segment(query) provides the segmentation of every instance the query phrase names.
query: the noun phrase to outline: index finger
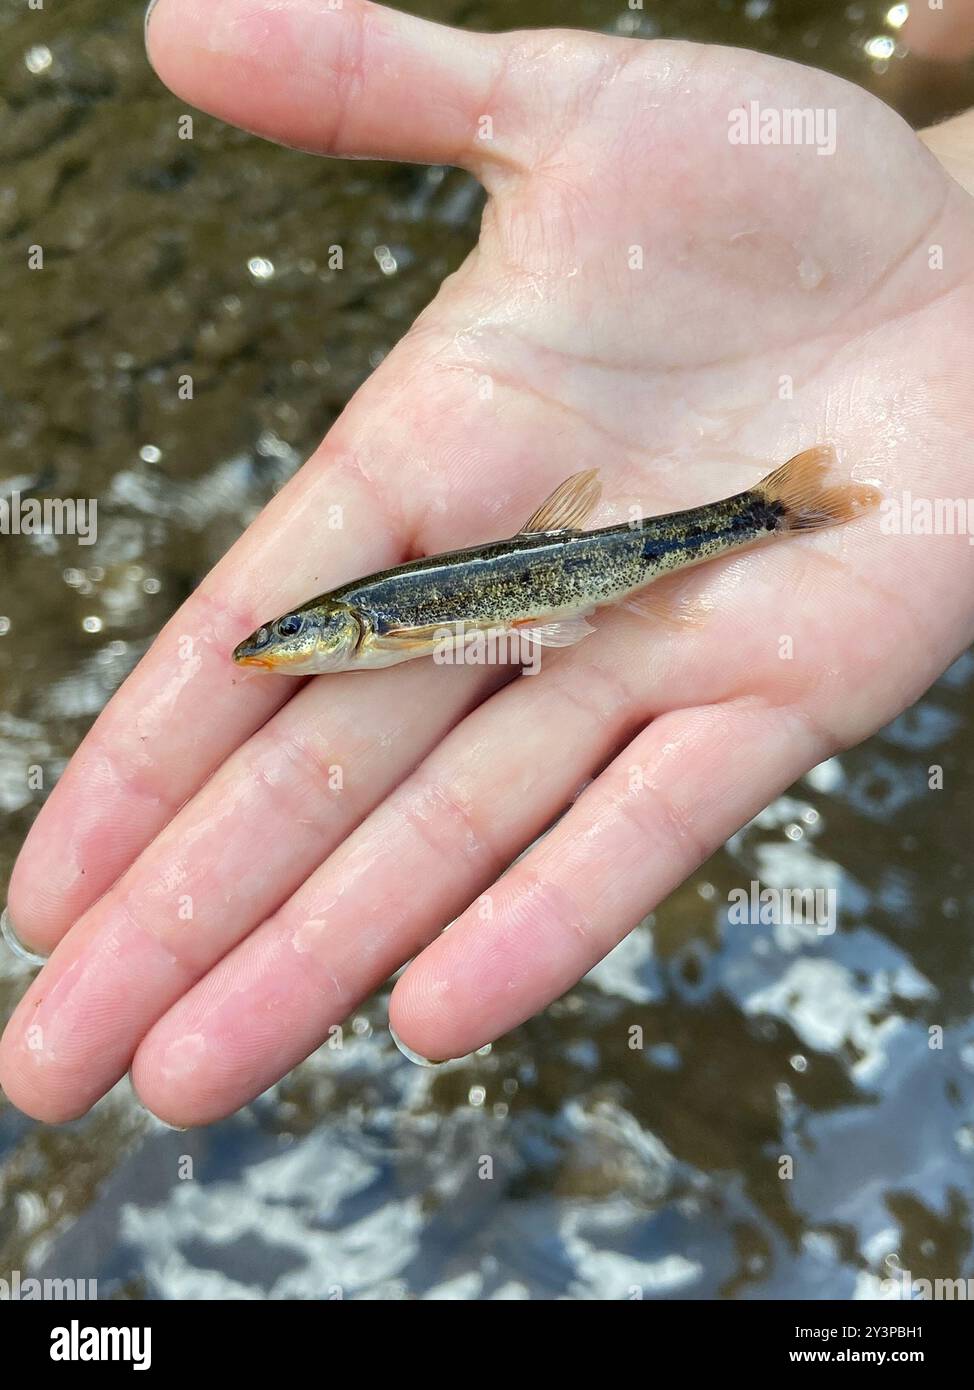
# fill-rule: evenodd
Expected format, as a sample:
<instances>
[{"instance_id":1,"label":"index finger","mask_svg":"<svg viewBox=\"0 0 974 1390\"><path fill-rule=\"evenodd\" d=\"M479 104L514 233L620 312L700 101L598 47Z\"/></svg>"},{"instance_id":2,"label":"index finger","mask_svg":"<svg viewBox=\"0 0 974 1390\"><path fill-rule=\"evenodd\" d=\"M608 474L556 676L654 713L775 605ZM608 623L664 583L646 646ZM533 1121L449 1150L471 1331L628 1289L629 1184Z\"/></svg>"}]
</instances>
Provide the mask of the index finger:
<instances>
[{"instance_id":1,"label":"index finger","mask_svg":"<svg viewBox=\"0 0 974 1390\"><path fill-rule=\"evenodd\" d=\"M181 97L223 119L282 143L320 153L470 166L492 159L504 162L512 132L492 131L490 139L482 139L481 117L494 111L493 88L504 67L505 38L460 31L362 0L188 0L156 0L146 27L147 48L158 75Z\"/></svg>"}]
</instances>

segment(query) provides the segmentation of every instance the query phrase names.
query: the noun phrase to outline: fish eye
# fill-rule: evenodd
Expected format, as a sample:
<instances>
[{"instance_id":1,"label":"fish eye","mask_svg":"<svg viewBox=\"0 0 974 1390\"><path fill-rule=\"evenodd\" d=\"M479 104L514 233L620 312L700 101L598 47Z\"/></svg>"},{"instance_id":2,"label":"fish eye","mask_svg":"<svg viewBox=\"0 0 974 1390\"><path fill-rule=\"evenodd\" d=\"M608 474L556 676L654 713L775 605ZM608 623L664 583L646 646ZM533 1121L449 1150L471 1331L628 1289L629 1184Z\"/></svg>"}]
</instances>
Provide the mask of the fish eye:
<instances>
[{"instance_id":1,"label":"fish eye","mask_svg":"<svg viewBox=\"0 0 974 1390\"><path fill-rule=\"evenodd\" d=\"M298 615L292 614L284 617L276 623L276 630L279 636L286 637L293 636L300 632L303 626L303 619Z\"/></svg>"}]
</instances>

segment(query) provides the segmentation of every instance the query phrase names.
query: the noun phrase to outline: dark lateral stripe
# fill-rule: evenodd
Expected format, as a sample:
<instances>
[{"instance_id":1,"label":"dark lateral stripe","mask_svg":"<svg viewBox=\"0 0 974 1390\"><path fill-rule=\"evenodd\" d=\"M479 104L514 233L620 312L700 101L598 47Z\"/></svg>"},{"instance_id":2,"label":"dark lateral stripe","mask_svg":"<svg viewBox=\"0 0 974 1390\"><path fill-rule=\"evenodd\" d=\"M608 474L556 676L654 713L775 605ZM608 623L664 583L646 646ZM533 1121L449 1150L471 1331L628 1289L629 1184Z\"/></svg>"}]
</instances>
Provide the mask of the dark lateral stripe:
<instances>
[{"instance_id":1,"label":"dark lateral stripe","mask_svg":"<svg viewBox=\"0 0 974 1390\"><path fill-rule=\"evenodd\" d=\"M732 542L746 536L755 536L764 531L773 532L779 528L779 521L786 511L780 504L770 503L756 495L728 517L725 525L717 526L706 523L689 525L677 533L665 536L646 536L642 551L644 560L653 561L677 552L690 552L717 542Z\"/></svg>"}]
</instances>

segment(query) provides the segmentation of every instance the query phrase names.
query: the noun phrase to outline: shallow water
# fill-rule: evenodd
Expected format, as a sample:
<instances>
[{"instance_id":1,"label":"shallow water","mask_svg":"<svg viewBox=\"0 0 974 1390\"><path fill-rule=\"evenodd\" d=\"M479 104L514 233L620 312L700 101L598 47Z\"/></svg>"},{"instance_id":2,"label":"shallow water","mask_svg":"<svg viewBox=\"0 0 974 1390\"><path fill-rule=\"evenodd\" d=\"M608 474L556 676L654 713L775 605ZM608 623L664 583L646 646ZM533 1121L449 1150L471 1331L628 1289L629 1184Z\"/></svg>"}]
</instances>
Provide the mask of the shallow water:
<instances>
[{"instance_id":1,"label":"shallow water","mask_svg":"<svg viewBox=\"0 0 974 1390\"><path fill-rule=\"evenodd\" d=\"M0 1099L0 1279L9 1273L97 1278L102 1297L543 1297L872 1297L899 1266L919 1278L974 1276L974 944L970 935L974 656L966 655L915 708L867 744L819 768L739 835L565 999L482 1054L432 1071L411 1066L389 1040L382 996L357 1016L342 1051L323 1050L239 1116L194 1134L171 1132L140 1110L125 1082L84 1120L55 1130L34 1124ZM321 161L268 146L197 115L194 141L174 157L171 125L183 108L154 79L143 57L140 13L107 0L75 0L70 8L0 10L0 239L17 254L0 257L0 496L20 487L101 498L98 545L26 537L0 548L0 892L42 794L26 787L25 764L39 766L49 787L91 721L168 615L317 442L345 402L473 243L481 202L476 185L458 172ZM974 101L967 69L948 78L903 56L869 60L885 7L750 3L663 2L642 13L597 3L533 0L516 8L518 25L555 23L737 43L824 65L869 86L919 122ZM729 923L728 893L755 881L835 887L842 910L836 931ZM509 5L441 2L411 8L475 28L498 28L511 18ZM30 971L0 951L0 1015L9 1012ZM41 228L48 255L42 289L23 272L19 251ZM191 425L179 411L169 382L184 369L198 384ZM337 233L348 250L344 273L329 272L323 251ZM929 792L926 769L936 763L956 792ZM794 1176L779 1178L780 1155L794 1156ZM930 1026L943 1027L943 1049L927 1046Z\"/></svg>"}]
</instances>

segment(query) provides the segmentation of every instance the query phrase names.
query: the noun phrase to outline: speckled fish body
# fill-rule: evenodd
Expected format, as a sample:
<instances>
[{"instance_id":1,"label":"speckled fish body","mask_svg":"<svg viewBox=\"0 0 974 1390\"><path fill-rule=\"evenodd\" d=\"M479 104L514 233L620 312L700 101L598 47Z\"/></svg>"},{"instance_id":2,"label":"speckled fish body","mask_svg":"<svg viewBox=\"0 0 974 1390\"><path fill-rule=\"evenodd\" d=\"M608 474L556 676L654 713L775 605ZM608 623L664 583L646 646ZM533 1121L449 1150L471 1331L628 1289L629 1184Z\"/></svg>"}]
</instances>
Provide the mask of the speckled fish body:
<instances>
[{"instance_id":1,"label":"speckled fish body","mask_svg":"<svg viewBox=\"0 0 974 1390\"><path fill-rule=\"evenodd\" d=\"M595 609L628 598L662 576L765 541L782 532L818 529L847 519L873 500L871 489L853 487L823 488L819 477L831 459L831 451L820 447L794 458L749 490L705 506L588 531L578 529L601 495L594 471L576 475L564 482L515 537L416 560L352 581L316 598L258 630L233 652L237 663L296 674L379 667L429 654L451 633L458 642L475 632L515 632L544 646L569 646L593 630L584 618Z\"/></svg>"},{"instance_id":2,"label":"speckled fish body","mask_svg":"<svg viewBox=\"0 0 974 1390\"><path fill-rule=\"evenodd\" d=\"M583 613L630 595L665 574L751 544L777 528L775 509L755 494L744 493L727 501L647 520L576 533L561 531L534 533L417 560L341 587L326 596L370 614L377 631L438 629L457 622L472 626L521 626L555 614Z\"/></svg>"}]
</instances>

